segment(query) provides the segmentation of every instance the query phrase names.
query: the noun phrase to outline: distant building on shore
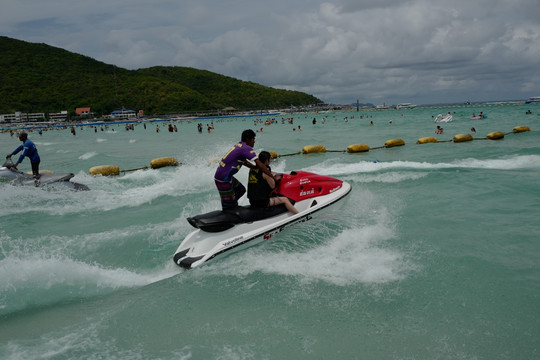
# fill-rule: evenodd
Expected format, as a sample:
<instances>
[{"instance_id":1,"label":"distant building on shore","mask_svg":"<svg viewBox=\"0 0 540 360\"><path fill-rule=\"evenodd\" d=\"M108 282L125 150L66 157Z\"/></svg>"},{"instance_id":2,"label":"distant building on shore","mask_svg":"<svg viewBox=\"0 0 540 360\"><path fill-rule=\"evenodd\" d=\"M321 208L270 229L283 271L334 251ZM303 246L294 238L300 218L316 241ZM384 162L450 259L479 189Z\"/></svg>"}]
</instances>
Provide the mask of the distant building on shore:
<instances>
[{"instance_id":1,"label":"distant building on shore","mask_svg":"<svg viewBox=\"0 0 540 360\"><path fill-rule=\"evenodd\" d=\"M87 117L92 115L91 108L89 107L79 107L81 108L76 108L75 113L77 116L82 117Z\"/></svg>"},{"instance_id":2,"label":"distant building on shore","mask_svg":"<svg viewBox=\"0 0 540 360\"><path fill-rule=\"evenodd\" d=\"M49 121L56 122L64 122L68 120L68 112L64 110L58 113L49 113Z\"/></svg>"},{"instance_id":3,"label":"distant building on shore","mask_svg":"<svg viewBox=\"0 0 540 360\"><path fill-rule=\"evenodd\" d=\"M32 122L45 121L46 117L45 118L45 113L30 113L20 112L16 112L11 114L0 114L0 122L22 123L23 122Z\"/></svg>"},{"instance_id":4,"label":"distant building on shore","mask_svg":"<svg viewBox=\"0 0 540 360\"><path fill-rule=\"evenodd\" d=\"M110 117L113 119L129 119L136 118L137 116L137 112L133 110L129 110L123 107L121 110L116 110L111 112Z\"/></svg>"}]
</instances>

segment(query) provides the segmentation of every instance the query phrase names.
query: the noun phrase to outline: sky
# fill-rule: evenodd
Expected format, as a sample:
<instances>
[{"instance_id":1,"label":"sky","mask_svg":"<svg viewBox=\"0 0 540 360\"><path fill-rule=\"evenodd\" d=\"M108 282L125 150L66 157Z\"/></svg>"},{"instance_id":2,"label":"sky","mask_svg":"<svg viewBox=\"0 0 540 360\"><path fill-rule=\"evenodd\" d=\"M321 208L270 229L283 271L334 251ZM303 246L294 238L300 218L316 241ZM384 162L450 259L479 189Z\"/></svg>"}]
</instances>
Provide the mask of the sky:
<instances>
[{"instance_id":1,"label":"sky","mask_svg":"<svg viewBox=\"0 0 540 360\"><path fill-rule=\"evenodd\" d=\"M276 88L301 91L313 95L326 102L337 104L366 103L391 105L401 103L425 104L526 99L540 94L540 0L340 0L330 1L308 0L196 0L2 0L0 16L0 35L35 43L44 43L127 69L135 69L161 65L193 67Z\"/></svg>"}]
</instances>

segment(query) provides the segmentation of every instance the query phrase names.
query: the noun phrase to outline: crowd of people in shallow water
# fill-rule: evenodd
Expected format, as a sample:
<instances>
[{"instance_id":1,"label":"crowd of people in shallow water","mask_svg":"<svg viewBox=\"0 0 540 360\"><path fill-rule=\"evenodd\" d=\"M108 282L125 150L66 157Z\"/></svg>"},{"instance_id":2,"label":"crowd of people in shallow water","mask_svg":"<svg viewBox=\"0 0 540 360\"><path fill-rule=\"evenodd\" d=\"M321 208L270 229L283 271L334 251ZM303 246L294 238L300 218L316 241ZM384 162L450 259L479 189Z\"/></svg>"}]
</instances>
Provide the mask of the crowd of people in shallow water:
<instances>
[{"instance_id":1,"label":"crowd of people in shallow water","mask_svg":"<svg viewBox=\"0 0 540 360\"><path fill-rule=\"evenodd\" d=\"M280 117L257 117L252 120L246 117L242 119L235 117L216 119L206 123L200 122L196 122L198 119L171 119L168 121L155 121L151 120L128 123L84 124L71 125L73 124L51 125L45 126L37 124L35 128L24 127L26 132L36 132L40 135L47 131L56 130L69 130L74 137L79 130L90 129L96 133L106 131L117 131L118 127L123 126L126 131L134 131L137 126L141 126L145 129L149 126L155 126L155 132L158 133L162 132L177 133L180 126L196 124L198 133L211 133L216 129L214 121L219 125L226 122L237 121L253 121L254 130L258 133L263 133L265 127L281 124L290 126L289 131L299 132L303 130L302 126L324 126L328 121L348 123L351 120L358 121L367 120L367 125L374 126L381 122L374 120L374 115L370 114L355 115L347 114L314 114L302 114L288 115ZM0 124L0 133L11 133L11 136L17 135L20 130L7 128L2 129ZM435 130L435 134L443 134L444 130L441 126L437 126ZM396 119L387 119L383 122L391 126ZM472 133L476 132L475 128L471 128ZM529 109L526 114L531 114ZM400 114L402 118L405 114ZM297 123L302 121L302 125Z\"/></svg>"},{"instance_id":2,"label":"crowd of people in shallow water","mask_svg":"<svg viewBox=\"0 0 540 360\"><path fill-rule=\"evenodd\" d=\"M116 123L112 122L107 124L79 124L75 125L69 124L56 125L48 124L47 126L38 124L34 124L35 128L24 127L27 132L36 132L40 135L47 131L69 129L72 135L76 136L78 130L92 129L95 133L109 131L114 131L123 124L125 131L134 131L136 127L140 125L147 130L147 126L155 122L151 120L129 123ZM302 126L294 123L296 121L309 119L313 125L323 125L329 120L328 117L317 118L306 115L294 117L290 116L278 118L274 117L270 118L257 118L253 120L253 124L257 130L255 132L263 132L265 126L278 125L276 124L291 125L291 131L302 131ZM181 124L192 124L193 120L175 120L161 121L155 125L155 132L160 133L164 128L171 133L175 133L179 131L178 126ZM197 132L203 133L205 129L208 134L215 130L214 120L205 124L201 122L197 123ZM349 116L341 117L334 115L332 119L336 122L341 121L347 123L356 116ZM17 129L0 129L0 133L11 133L12 136L17 134ZM230 119L220 119L215 122L219 123L223 123L227 121L238 121L238 118L231 117ZM373 115L362 115L357 118L362 119L373 118ZM374 122L371 120L368 125L373 126ZM392 124L391 120L388 124ZM243 121L248 121L244 118Z\"/></svg>"}]
</instances>

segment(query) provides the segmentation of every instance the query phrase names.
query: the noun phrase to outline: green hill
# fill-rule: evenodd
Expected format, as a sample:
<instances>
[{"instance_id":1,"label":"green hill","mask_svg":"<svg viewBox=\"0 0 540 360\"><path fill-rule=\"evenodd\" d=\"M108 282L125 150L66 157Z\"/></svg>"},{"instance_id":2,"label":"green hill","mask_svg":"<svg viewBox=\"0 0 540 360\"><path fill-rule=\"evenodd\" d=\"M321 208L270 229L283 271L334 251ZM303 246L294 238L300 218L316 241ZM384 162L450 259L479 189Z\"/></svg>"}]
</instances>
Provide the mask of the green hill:
<instances>
[{"instance_id":1,"label":"green hill","mask_svg":"<svg viewBox=\"0 0 540 360\"><path fill-rule=\"evenodd\" d=\"M16 111L31 112L58 112L65 109L73 113L77 107L89 107L98 114L107 114L124 106L136 110L142 109L147 114L212 110L233 107L239 109L253 109L274 108L305 105L322 102L318 99L305 93L271 88L206 71L183 67L157 67L135 70L129 70L103 63L88 57L44 44L35 44L0 36L0 113L12 113Z\"/></svg>"}]
</instances>

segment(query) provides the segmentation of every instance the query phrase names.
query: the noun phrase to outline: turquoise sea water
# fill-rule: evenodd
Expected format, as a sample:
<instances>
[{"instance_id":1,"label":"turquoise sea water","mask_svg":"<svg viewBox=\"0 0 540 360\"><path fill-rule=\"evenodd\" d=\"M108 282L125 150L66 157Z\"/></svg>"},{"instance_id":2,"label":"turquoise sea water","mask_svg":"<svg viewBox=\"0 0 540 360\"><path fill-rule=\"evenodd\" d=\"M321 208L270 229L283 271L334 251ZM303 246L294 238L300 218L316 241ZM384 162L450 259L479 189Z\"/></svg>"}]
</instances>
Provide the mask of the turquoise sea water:
<instances>
[{"instance_id":1,"label":"turquoise sea water","mask_svg":"<svg viewBox=\"0 0 540 360\"><path fill-rule=\"evenodd\" d=\"M294 124L272 125L254 124L254 118L215 119L215 131L197 133L196 122L176 122L179 132L155 131L156 122L127 132L122 125L96 132L90 128L78 129L75 137L67 129L28 135L39 148L42 169L75 173L75 181L88 185L92 191L80 192L0 185L0 359L532 359L540 357L540 123L540 105L476 106L472 107L422 108L411 110L294 114ZM322 144L329 150L344 150L350 144L364 143L377 148L390 139L401 138L407 145L353 154L334 152L282 157L272 167L282 172L300 169L333 176L349 181L354 189L340 208L286 230L265 243L186 272L172 263L172 255L184 237L193 230L184 218L220 207L213 179L216 162L247 128L260 129L254 148L285 154L299 152L305 145ZM183 166L134 171L115 177L89 176L90 166L113 164L125 170L146 166L154 158L176 156ZM468 133L474 125L476 141L461 143L414 144L420 137L433 136L445 141L460 133ZM501 141L479 140L494 131L511 132L515 126L530 126L530 132L508 134ZM443 135L435 135L434 116L451 111L455 121L445 124ZM0 134L0 154L10 153L20 142L6 134ZM469 115L483 111L489 118L471 122ZM28 158L18 168L30 171ZM237 177L246 182L245 168ZM291 131L300 124L302 131Z\"/></svg>"}]
</instances>

